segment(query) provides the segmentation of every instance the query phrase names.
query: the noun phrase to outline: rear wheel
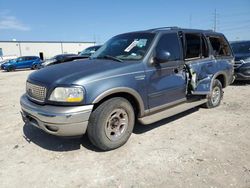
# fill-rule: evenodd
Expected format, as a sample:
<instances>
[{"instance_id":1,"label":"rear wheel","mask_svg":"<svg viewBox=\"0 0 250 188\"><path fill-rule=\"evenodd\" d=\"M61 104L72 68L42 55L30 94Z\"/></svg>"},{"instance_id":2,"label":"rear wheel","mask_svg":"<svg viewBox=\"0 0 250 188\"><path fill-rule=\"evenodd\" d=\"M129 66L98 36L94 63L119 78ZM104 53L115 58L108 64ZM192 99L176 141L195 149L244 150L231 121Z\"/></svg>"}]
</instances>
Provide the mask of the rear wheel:
<instances>
[{"instance_id":1,"label":"rear wheel","mask_svg":"<svg viewBox=\"0 0 250 188\"><path fill-rule=\"evenodd\" d=\"M204 107L209 108L213 108L219 106L223 97L223 93L222 86L221 82L219 80L215 79L213 82L213 85L211 95L210 93L207 97L208 100L207 103L204 104Z\"/></svg>"},{"instance_id":2,"label":"rear wheel","mask_svg":"<svg viewBox=\"0 0 250 188\"><path fill-rule=\"evenodd\" d=\"M90 117L88 128L87 130L88 136L93 145L97 147L102 150L111 150L119 147L126 143L132 133L135 122L134 110L130 103L124 98L117 97L108 100L104 102L95 109L92 113Z\"/></svg>"}]
</instances>

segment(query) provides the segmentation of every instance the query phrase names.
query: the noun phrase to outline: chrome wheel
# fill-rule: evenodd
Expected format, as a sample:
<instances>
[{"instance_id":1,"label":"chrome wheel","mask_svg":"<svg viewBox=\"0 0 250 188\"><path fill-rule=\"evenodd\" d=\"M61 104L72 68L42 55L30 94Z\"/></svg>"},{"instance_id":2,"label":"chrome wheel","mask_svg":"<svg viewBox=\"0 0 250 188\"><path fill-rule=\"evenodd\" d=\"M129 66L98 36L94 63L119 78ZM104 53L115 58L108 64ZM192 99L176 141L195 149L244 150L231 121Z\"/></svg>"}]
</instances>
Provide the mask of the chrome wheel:
<instances>
[{"instance_id":1,"label":"chrome wheel","mask_svg":"<svg viewBox=\"0 0 250 188\"><path fill-rule=\"evenodd\" d=\"M215 87L214 88L212 92L211 100L214 106L215 106L220 102L221 98L221 89L217 86Z\"/></svg>"},{"instance_id":2,"label":"chrome wheel","mask_svg":"<svg viewBox=\"0 0 250 188\"><path fill-rule=\"evenodd\" d=\"M127 129L128 125L128 116L127 112L123 109L116 109L112 111L108 117L107 121L105 125L105 133L108 138L112 141L116 141L123 137L123 136Z\"/></svg>"}]
</instances>

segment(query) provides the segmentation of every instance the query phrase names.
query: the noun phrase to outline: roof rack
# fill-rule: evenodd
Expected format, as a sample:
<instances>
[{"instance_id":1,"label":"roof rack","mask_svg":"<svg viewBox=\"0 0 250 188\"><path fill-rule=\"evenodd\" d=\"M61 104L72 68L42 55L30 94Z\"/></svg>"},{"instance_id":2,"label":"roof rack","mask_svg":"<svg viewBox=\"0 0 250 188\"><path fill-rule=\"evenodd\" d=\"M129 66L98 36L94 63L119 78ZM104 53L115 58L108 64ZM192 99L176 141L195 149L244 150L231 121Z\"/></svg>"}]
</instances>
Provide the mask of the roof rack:
<instances>
[{"instance_id":1,"label":"roof rack","mask_svg":"<svg viewBox=\"0 0 250 188\"><path fill-rule=\"evenodd\" d=\"M169 30L180 29L180 28L176 26L173 26L169 27L162 27L150 29L148 30L150 31L154 30L152 31L159 30Z\"/></svg>"}]
</instances>

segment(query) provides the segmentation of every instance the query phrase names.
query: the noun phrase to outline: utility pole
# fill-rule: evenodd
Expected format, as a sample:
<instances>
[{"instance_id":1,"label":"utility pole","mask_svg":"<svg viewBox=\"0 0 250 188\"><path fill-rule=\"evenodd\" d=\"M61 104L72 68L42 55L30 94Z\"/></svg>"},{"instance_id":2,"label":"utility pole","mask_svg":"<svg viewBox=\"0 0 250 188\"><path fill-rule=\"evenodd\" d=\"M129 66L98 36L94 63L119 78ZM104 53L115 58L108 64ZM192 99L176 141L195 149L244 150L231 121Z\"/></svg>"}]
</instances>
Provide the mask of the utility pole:
<instances>
[{"instance_id":1,"label":"utility pole","mask_svg":"<svg viewBox=\"0 0 250 188\"><path fill-rule=\"evenodd\" d=\"M192 14L190 14L189 17L189 28L192 28Z\"/></svg>"},{"instance_id":2,"label":"utility pole","mask_svg":"<svg viewBox=\"0 0 250 188\"><path fill-rule=\"evenodd\" d=\"M214 23L213 26L214 24L213 29L215 32L217 29L217 12L215 8L214 17Z\"/></svg>"}]
</instances>

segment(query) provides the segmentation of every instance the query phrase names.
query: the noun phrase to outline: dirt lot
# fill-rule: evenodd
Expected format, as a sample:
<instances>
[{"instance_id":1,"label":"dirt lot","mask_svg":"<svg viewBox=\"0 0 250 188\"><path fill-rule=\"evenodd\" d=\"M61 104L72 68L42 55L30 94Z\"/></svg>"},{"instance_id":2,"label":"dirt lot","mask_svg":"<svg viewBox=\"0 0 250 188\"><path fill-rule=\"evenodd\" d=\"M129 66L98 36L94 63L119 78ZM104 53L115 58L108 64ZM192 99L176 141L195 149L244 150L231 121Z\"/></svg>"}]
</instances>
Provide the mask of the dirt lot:
<instances>
[{"instance_id":1,"label":"dirt lot","mask_svg":"<svg viewBox=\"0 0 250 188\"><path fill-rule=\"evenodd\" d=\"M250 84L237 84L226 88L223 102L221 106L212 110L202 109L194 109L176 116L148 126L137 125L129 141L125 146L110 152L99 152L91 145L86 136L81 139L64 139L52 136L22 122L20 114L19 98L25 89L25 81L30 71L0 72L0 110L1 114L0 125L0 187L129 187L250 187Z\"/></svg>"}]
</instances>

